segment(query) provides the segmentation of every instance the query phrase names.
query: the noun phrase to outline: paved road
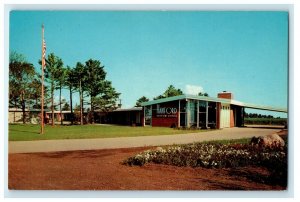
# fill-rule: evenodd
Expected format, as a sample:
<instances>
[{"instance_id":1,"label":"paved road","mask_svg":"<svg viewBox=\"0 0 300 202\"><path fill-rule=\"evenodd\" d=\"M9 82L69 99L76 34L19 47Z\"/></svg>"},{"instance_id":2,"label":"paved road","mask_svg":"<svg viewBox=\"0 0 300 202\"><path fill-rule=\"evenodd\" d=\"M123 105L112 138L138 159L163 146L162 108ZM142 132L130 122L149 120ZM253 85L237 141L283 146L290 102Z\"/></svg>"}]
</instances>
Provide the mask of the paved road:
<instances>
[{"instance_id":1,"label":"paved road","mask_svg":"<svg viewBox=\"0 0 300 202\"><path fill-rule=\"evenodd\" d=\"M134 137L109 138L97 139L85 139L51 140L29 141L9 141L9 153L22 153L45 152L61 151L82 150L104 149L121 148L139 147L148 146L154 146L176 144L180 144L198 142L212 140L231 139L235 139L251 137L256 136L262 136L274 133L279 131L282 129L270 128L229 128L220 130L196 133L175 135L152 136Z\"/></svg>"}]
</instances>

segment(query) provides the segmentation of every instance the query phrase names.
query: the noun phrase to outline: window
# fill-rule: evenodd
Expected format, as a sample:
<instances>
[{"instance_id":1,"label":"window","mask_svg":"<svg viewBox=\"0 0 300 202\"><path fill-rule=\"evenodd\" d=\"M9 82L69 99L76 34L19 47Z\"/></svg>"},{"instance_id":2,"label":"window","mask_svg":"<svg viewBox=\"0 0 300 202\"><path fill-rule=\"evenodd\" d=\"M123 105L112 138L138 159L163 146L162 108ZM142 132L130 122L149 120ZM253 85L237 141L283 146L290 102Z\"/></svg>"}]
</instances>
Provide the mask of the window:
<instances>
[{"instance_id":1,"label":"window","mask_svg":"<svg viewBox=\"0 0 300 202\"><path fill-rule=\"evenodd\" d=\"M184 100L180 100L180 112L186 112L186 101Z\"/></svg>"}]
</instances>

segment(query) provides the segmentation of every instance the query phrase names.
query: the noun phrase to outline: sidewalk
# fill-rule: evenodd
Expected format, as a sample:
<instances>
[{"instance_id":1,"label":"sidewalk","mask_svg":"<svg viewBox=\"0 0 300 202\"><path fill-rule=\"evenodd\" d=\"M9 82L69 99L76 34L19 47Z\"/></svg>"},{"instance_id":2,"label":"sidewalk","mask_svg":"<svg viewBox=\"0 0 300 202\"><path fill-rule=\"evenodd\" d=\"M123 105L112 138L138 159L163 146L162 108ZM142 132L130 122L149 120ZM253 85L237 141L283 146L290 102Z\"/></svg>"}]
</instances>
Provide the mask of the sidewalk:
<instances>
[{"instance_id":1,"label":"sidewalk","mask_svg":"<svg viewBox=\"0 0 300 202\"><path fill-rule=\"evenodd\" d=\"M261 136L271 134L279 131L282 129L252 128L228 128L226 129L196 133L173 135L153 136L131 137L110 138L94 139L79 139L57 140L24 141L9 141L9 153L22 153L45 152L63 151L82 150L108 149L119 148L141 147L148 146L170 145L175 144L181 144L205 141L214 140L232 139L249 138L255 136Z\"/></svg>"}]
</instances>

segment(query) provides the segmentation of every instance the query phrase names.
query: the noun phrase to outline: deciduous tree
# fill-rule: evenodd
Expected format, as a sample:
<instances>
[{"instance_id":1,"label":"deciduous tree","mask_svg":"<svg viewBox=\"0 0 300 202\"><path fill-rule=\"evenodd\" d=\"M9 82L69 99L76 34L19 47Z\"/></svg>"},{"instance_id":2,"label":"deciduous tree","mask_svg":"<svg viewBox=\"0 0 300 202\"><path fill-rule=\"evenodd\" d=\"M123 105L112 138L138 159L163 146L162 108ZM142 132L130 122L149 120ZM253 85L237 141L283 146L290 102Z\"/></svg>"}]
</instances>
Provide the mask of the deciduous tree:
<instances>
[{"instance_id":1,"label":"deciduous tree","mask_svg":"<svg viewBox=\"0 0 300 202\"><path fill-rule=\"evenodd\" d=\"M23 116L22 120L24 124L26 121L26 114L25 112L27 99L30 99L30 90L29 85L32 81L34 77L35 73L34 66L26 61L25 57L22 55L15 52L10 53L9 72L9 102L11 106L22 109Z\"/></svg>"}]
</instances>

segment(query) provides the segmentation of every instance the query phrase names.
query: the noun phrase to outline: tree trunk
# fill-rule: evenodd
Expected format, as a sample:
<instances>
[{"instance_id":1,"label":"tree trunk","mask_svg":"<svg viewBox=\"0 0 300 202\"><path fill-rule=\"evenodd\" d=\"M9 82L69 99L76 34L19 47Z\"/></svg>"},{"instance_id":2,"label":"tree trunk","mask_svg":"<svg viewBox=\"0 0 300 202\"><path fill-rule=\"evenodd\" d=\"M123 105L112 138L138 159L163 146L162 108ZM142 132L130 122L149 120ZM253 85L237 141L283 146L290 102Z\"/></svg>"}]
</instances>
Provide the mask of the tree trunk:
<instances>
[{"instance_id":1,"label":"tree trunk","mask_svg":"<svg viewBox=\"0 0 300 202\"><path fill-rule=\"evenodd\" d=\"M51 104L52 118L52 126L54 126L54 84L52 80L51 85Z\"/></svg>"},{"instance_id":2,"label":"tree trunk","mask_svg":"<svg viewBox=\"0 0 300 202\"><path fill-rule=\"evenodd\" d=\"M22 91L21 94L21 100L22 106L22 110L23 118L22 116L23 124L25 124L26 120L25 122L26 118L25 120L26 116L25 111L25 104L24 95L24 91Z\"/></svg>"},{"instance_id":3,"label":"tree trunk","mask_svg":"<svg viewBox=\"0 0 300 202\"><path fill-rule=\"evenodd\" d=\"M25 103L22 103L22 111L23 115L22 120L23 118L23 124L27 123L26 122L26 118L25 120L26 117L25 108Z\"/></svg>"},{"instance_id":4,"label":"tree trunk","mask_svg":"<svg viewBox=\"0 0 300 202\"><path fill-rule=\"evenodd\" d=\"M73 125L73 121L74 117L72 105L72 87L71 85L69 89L70 91L70 104L71 118L71 125Z\"/></svg>"},{"instance_id":5,"label":"tree trunk","mask_svg":"<svg viewBox=\"0 0 300 202\"><path fill-rule=\"evenodd\" d=\"M91 96L91 112L90 110L91 118L91 123L94 124L94 107L92 106L94 106L93 102L94 98L93 100L94 97Z\"/></svg>"},{"instance_id":6,"label":"tree trunk","mask_svg":"<svg viewBox=\"0 0 300 202\"><path fill-rule=\"evenodd\" d=\"M60 101L60 113L61 125L63 125L63 117L62 113L61 100L61 91L62 87L60 82L60 99L59 97Z\"/></svg>"},{"instance_id":7,"label":"tree trunk","mask_svg":"<svg viewBox=\"0 0 300 202\"><path fill-rule=\"evenodd\" d=\"M82 93L81 80L79 82L80 87L79 85L80 90L79 88L80 92L80 124L83 125L83 97Z\"/></svg>"},{"instance_id":8,"label":"tree trunk","mask_svg":"<svg viewBox=\"0 0 300 202\"><path fill-rule=\"evenodd\" d=\"M15 104L14 105L16 111L17 107L16 100L14 102ZM14 114L14 124L16 122L15 117L16 119L15 115L15 111Z\"/></svg>"}]
</instances>

